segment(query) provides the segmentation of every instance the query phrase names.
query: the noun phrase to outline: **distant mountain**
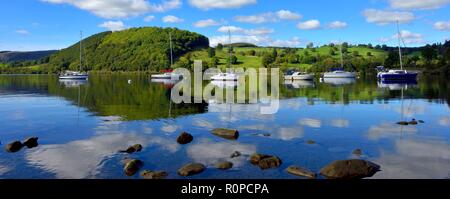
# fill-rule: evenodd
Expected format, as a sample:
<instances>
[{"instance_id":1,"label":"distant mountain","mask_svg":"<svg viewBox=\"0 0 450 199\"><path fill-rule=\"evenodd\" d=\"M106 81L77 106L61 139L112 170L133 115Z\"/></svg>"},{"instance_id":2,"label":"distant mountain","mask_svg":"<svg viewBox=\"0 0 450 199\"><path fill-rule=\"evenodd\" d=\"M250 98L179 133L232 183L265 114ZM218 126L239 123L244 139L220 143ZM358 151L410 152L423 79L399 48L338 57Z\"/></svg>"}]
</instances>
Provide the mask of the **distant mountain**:
<instances>
[{"instance_id":1,"label":"distant mountain","mask_svg":"<svg viewBox=\"0 0 450 199\"><path fill-rule=\"evenodd\" d=\"M104 32L94 35L83 40L84 70L130 71L145 71L149 70L156 71L170 67L170 50L169 33L172 37L173 51L174 59L194 50L207 49L209 46L209 41L207 37L199 34L174 28L145 27L143 28L133 28L122 31L112 32ZM74 69L78 69L79 63L79 42L72 46L62 50L54 54L50 57L49 65L55 67L59 70Z\"/></svg>"},{"instance_id":2,"label":"distant mountain","mask_svg":"<svg viewBox=\"0 0 450 199\"><path fill-rule=\"evenodd\" d=\"M258 47L257 45L249 43L232 43L231 46L234 47ZM227 47L230 45L226 44L223 46Z\"/></svg>"},{"instance_id":3,"label":"distant mountain","mask_svg":"<svg viewBox=\"0 0 450 199\"><path fill-rule=\"evenodd\" d=\"M44 58L53 54L58 51L54 50L49 50L47 51L35 51L25 52L5 51L1 51L0 54L0 62L10 62L23 61L38 60Z\"/></svg>"}]
</instances>

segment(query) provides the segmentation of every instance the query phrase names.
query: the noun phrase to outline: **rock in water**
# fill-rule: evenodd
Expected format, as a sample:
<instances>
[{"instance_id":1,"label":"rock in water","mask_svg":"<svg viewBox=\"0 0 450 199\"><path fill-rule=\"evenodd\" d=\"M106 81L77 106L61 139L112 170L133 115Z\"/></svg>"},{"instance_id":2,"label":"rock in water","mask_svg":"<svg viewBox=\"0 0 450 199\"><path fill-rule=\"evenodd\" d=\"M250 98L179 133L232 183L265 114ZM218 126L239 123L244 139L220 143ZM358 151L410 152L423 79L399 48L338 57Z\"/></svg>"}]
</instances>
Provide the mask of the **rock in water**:
<instances>
[{"instance_id":1,"label":"rock in water","mask_svg":"<svg viewBox=\"0 0 450 199\"><path fill-rule=\"evenodd\" d=\"M235 158L241 156L241 153L239 151L235 151L234 153L230 155L230 158Z\"/></svg>"},{"instance_id":2,"label":"rock in water","mask_svg":"<svg viewBox=\"0 0 450 199\"><path fill-rule=\"evenodd\" d=\"M422 120L418 120L418 122L424 124L422 123L426 123Z\"/></svg>"},{"instance_id":3,"label":"rock in water","mask_svg":"<svg viewBox=\"0 0 450 199\"><path fill-rule=\"evenodd\" d=\"M14 153L20 151L24 145L19 141L16 141L12 142L8 144L7 144L5 148L7 152Z\"/></svg>"},{"instance_id":4,"label":"rock in water","mask_svg":"<svg viewBox=\"0 0 450 199\"><path fill-rule=\"evenodd\" d=\"M409 123L405 121L401 121L396 123L399 125L405 125L403 126L409 125Z\"/></svg>"},{"instance_id":5,"label":"rock in water","mask_svg":"<svg viewBox=\"0 0 450 199\"><path fill-rule=\"evenodd\" d=\"M38 137L32 137L25 139L25 141L23 142L23 146L24 145L28 148L33 148L38 146Z\"/></svg>"},{"instance_id":6,"label":"rock in water","mask_svg":"<svg viewBox=\"0 0 450 199\"><path fill-rule=\"evenodd\" d=\"M143 165L143 162L139 160L134 159L129 161L125 164L124 171L127 176L131 176L135 175L138 171Z\"/></svg>"},{"instance_id":7,"label":"rock in water","mask_svg":"<svg viewBox=\"0 0 450 199\"><path fill-rule=\"evenodd\" d=\"M250 158L250 162L251 164L259 166L262 170L273 168L278 168L282 163L281 159L275 156L268 155L262 154L253 154Z\"/></svg>"},{"instance_id":8,"label":"rock in water","mask_svg":"<svg viewBox=\"0 0 450 199\"><path fill-rule=\"evenodd\" d=\"M212 133L217 136L227 139L232 140L237 140L239 136L239 132L237 130L229 129L220 128L212 130Z\"/></svg>"},{"instance_id":9,"label":"rock in water","mask_svg":"<svg viewBox=\"0 0 450 199\"><path fill-rule=\"evenodd\" d=\"M198 174L204 171L205 170L205 166L201 164L197 163L191 163L184 166L178 170L178 174L181 176L189 176Z\"/></svg>"},{"instance_id":10,"label":"rock in water","mask_svg":"<svg viewBox=\"0 0 450 199\"><path fill-rule=\"evenodd\" d=\"M184 132L180 134L177 138L177 142L180 144L187 144L193 141L193 136L191 134Z\"/></svg>"},{"instance_id":11,"label":"rock in water","mask_svg":"<svg viewBox=\"0 0 450 199\"><path fill-rule=\"evenodd\" d=\"M413 120L409 122L409 125L417 125L418 123L414 118Z\"/></svg>"},{"instance_id":12,"label":"rock in water","mask_svg":"<svg viewBox=\"0 0 450 199\"><path fill-rule=\"evenodd\" d=\"M164 171L155 171L145 170L139 175L145 179L165 179L168 175L168 173Z\"/></svg>"},{"instance_id":13,"label":"rock in water","mask_svg":"<svg viewBox=\"0 0 450 199\"><path fill-rule=\"evenodd\" d=\"M233 163L226 161L222 161L224 162L220 162L215 165L217 169L223 170L227 170L232 168L233 167Z\"/></svg>"},{"instance_id":14,"label":"rock in water","mask_svg":"<svg viewBox=\"0 0 450 199\"><path fill-rule=\"evenodd\" d=\"M287 172L293 175L304 177L310 178L312 179L316 178L316 174L313 172L307 169L297 166L291 166L286 169Z\"/></svg>"},{"instance_id":15,"label":"rock in water","mask_svg":"<svg viewBox=\"0 0 450 199\"><path fill-rule=\"evenodd\" d=\"M355 149L352 153L352 154L357 155L362 155L362 150L360 149Z\"/></svg>"},{"instance_id":16,"label":"rock in water","mask_svg":"<svg viewBox=\"0 0 450 199\"><path fill-rule=\"evenodd\" d=\"M124 153L129 153L129 154L142 151L143 148L141 144L136 144L134 145L129 147L125 150L118 151Z\"/></svg>"},{"instance_id":17,"label":"rock in water","mask_svg":"<svg viewBox=\"0 0 450 199\"><path fill-rule=\"evenodd\" d=\"M351 160L339 160L332 163L326 166L320 170L320 174L330 179L361 179L367 177L371 177L380 170L380 166L376 164L369 161L362 160L356 159Z\"/></svg>"},{"instance_id":18,"label":"rock in water","mask_svg":"<svg viewBox=\"0 0 450 199\"><path fill-rule=\"evenodd\" d=\"M310 145L315 144L317 143L313 140L309 140L308 139L307 144L312 144Z\"/></svg>"}]
</instances>

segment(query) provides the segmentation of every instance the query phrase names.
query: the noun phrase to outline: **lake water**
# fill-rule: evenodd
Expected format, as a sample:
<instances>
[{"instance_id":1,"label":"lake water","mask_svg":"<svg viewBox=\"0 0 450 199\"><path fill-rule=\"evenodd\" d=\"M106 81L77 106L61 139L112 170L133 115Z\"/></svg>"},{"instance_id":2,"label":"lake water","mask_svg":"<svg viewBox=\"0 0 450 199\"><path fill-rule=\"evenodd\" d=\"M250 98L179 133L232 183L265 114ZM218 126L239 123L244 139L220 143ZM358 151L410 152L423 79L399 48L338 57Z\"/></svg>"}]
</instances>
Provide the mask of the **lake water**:
<instances>
[{"instance_id":1,"label":"lake water","mask_svg":"<svg viewBox=\"0 0 450 199\"><path fill-rule=\"evenodd\" d=\"M138 174L132 177L124 175L122 162L125 157L137 158L144 162L144 169L168 171L170 178L184 178L177 175L177 170L187 163L198 162L207 165L207 171L189 178L252 179L267 178L284 179L299 178L286 173L285 169L291 165L299 165L316 172L332 161L353 158L362 158L381 165L381 171L372 178L450 178L450 80L438 77L423 77L415 84L378 84L376 80L368 78L360 78L353 82L295 82L291 84L280 83L280 110L274 115L260 115L258 104L215 104L177 105L169 103L171 84L153 82L145 75L113 75L91 76L88 82L60 82L56 76L0 76L0 140L2 149L10 142L32 136L39 137L39 146L31 149L24 148L16 153L7 153L4 149L0 150L0 178L10 179L85 178L113 179L120 178L141 178ZM248 163L248 157L255 152L276 155L284 161L280 168L263 171ZM239 140L227 140L210 134L212 129L222 127L240 130ZM183 130L194 135L194 141L186 145L177 145L176 138ZM145 147L142 152L129 155L116 152L134 144L141 144ZM216 170L213 165L222 159L234 162L234 168L227 171ZM396 122L414 119L426 121L416 126L398 126ZM352 151L358 148L364 152L361 156L352 155ZM230 155L235 151L241 152L242 156L230 159ZM307 140L314 140L317 144L308 144Z\"/></svg>"}]
</instances>

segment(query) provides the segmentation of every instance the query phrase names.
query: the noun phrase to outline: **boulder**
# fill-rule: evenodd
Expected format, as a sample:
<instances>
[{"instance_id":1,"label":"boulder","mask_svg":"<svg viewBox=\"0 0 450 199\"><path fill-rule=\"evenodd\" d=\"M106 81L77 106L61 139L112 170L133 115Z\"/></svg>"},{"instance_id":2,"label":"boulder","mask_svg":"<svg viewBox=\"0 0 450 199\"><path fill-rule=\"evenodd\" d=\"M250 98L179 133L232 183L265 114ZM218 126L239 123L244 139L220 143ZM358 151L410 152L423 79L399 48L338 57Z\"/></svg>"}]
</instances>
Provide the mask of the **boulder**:
<instances>
[{"instance_id":1,"label":"boulder","mask_svg":"<svg viewBox=\"0 0 450 199\"><path fill-rule=\"evenodd\" d=\"M143 162L139 160L135 159L132 159L125 164L124 169L124 173L128 176L132 176L136 174L143 165Z\"/></svg>"},{"instance_id":2,"label":"boulder","mask_svg":"<svg viewBox=\"0 0 450 199\"><path fill-rule=\"evenodd\" d=\"M140 176L145 179L165 179L168 175L168 173L164 171L157 171L143 170L145 171L141 172Z\"/></svg>"},{"instance_id":3,"label":"boulder","mask_svg":"<svg viewBox=\"0 0 450 199\"><path fill-rule=\"evenodd\" d=\"M354 150L353 150L352 154L360 156L358 155L362 155L362 150L360 149L356 149Z\"/></svg>"},{"instance_id":4,"label":"boulder","mask_svg":"<svg viewBox=\"0 0 450 199\"><path fill-rule=\"evenodd\" d=\"M251 164L258 166L263 170L273 168L278 168L282 163L281 159L276 156L267 155L263 154L253 154L250 158L250 160L249 160Z\"/></svg>"},{"instance_id":5,"label":"boulder","mask_svg":"<svg viewBox=\"0 0 450 199\"><path fill-rule=\"evenodd\" d=\"M397 122L398 125L405 125L403 126L409 125L409 122L403 121Z\"/></svg>"},{"instance_id":6,"label":"boulder","mask_svg":"<svg viewBox=\"0 0 450 199\"><path fill-rule=\"evenodd\" d=\"M422 120L418 120L418 122L423 124L424 123L426 122Z\"/></svg>"},{"instance_id":7,"label":"boulder","mask_svg":"<svg viewBox=\"0 0 450 199\"><path fill-rule=\"evenodd\" d=\"M26 141L22 142L24 143L22 144L28 148L33 148L38 146L38 137L30 137L24 140Z\"/></svg>"},{"instance_id":8,"label":"boulder","mask_svg":"<svg viewBox=\"0 0 450 199\"><path fill-rule=\"evenodd\" d=\"M129 154L142 151L143 148L141 144L136 144L134 145L129 147L125 150L118 151L124 153L129 153Z\"/></svg>"},{"instance_id":9,"label":"boulder","mask_svg":"<svg viewBox=\"0 0 450 199\"><path fill-rule=\"evenodd\" d=\"M317 143L313 140L309 140L305 143L309 144L313 145L311 144L315 144Z\"/></svg>"},{"instance_id":10,"label":"boulder","mask_svg":"<svg viewBox=\"0 0 450 199\"><path fill-rule=\"evenodd\" d=\"M418 123L414 118L413 120L409 122L409 125L417 125Z\"/></svg>"},{"instance_id":11,"label":"boulder","mask_svg":"<svg viewBox=\"0 0 450 199\"><path fill-rule=\"evenodd\" d=\"M178 170L178 174L181 176L189 176L198 174L204 171L205 170L205 166L201 164L197 163L189 163Z\"/></svg>"},{"instance_id":12,"label":"boulder","mask_svg":"<svg viewBox=\"0 0 450 199\"><path fill-rule=\"evenodd\" d=\"M212 133L217 136L227 139L232 140L237 140L239 136L239 132L237 130L231 129L217 128L219 129L216 129L212 130Z\"/></svg>"},{"instance_id":13,"label":"boulder","mask_svg":"<svg viewBox=\"0 0 450 199\"><path fill-rule=\"evenodd\" d=\"M339 160L332 163L326 166L320 170L320 174L330 179L360 179L372 176L380 170L380 166L372 162L358 159L353 159L351 160Z\"/></svg>"},{"instance_id":14,"label":"boulder","mask_svg":"<svg viewBox=\"0 0 450 199\"><path fill-rule=\"evenodd\" d=\"M184 132L180 134L177 138L177 142L180 144L187 144L193 141L193 136L190 134L186 132Z\"/></svg>"},{"instance_id":15,"label":"boulder","mask_svg":"<svg viewBox=\"0 0 450 199\"><path fill-rule=\"evenodd\" d=\"M233 152L230 156L230 158L235 158L241 156L241 153L238 151Z\"/></svg>"},{"instance_id":16,"label":"boulder","mask_svg":"<svg viewBox=\"0 0 450 199\"><path fill-rule=\"evenodd\" d=\"M24 145L19 141L15 141L13 142L12 142L8 144L7 144L5 148L7 152L14 153L20 151L23 147Z\"/></svg>"},{"instance_id":17,"label":"boulder","mask_svg":"<svg viewBox=\"0 0 450 199\"><path fill-rule=\"evenodd\" d=\"M227 170L232 168L233 167L233 163L226 161L222 161L224 162L219 162L215 164L216 168L222 170Z\"/></svg>"},{"instance_id":18,"label":"boulder","mask_svg":"<svg viewBox=\"0 0 450 199\"><path fill-rule=\"evenodd\" d=\"M316 174L308 169L293 165L294 166L290 166L285 170L289 173L293 175L304 177L310 178L312 179L316 178Z\"/></svg>"}]
</instances>

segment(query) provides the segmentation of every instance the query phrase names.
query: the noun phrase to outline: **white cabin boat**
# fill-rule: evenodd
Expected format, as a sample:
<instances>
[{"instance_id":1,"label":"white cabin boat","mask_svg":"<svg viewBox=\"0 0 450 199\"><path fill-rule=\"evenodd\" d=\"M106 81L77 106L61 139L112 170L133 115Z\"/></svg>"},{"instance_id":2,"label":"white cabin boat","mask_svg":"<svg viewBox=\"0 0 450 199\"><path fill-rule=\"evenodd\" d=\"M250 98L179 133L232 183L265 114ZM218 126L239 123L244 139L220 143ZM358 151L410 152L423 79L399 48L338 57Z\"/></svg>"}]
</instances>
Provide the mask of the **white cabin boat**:
<instances>
[{"instance_id":1,"label":"white cabin boat","mask_svg":"<svg viewBox=\"0 0 450 199\"><path fill-rule=\"evenodd\" d=\"M167 73L151 75L151 79L165 79L174 80L178 80L182 79L182 75L181 74L177 74L172 72L168 73L170 72Z\"/></svg>"},{"instance_id":2,"label":"white cabin boat","mask_svg":"<svg viewBox=\"0 0 450 199\"><path fill-rule=\"evenodd\" d=\"M294 73L286 75L284 77L285 80L313 80L314 78L314 74L311 74L303 72L294 72Z\"/></svg>"},{"instance_id":3,"label":"white cabin boat","mask_svg":"<svg viewBox=\"0 0 450 199\"><path fill-rule=\"evenodd\" d=\"M335 70L337 71L328 72L324 73L323 78L354 78L356 77L356 73L355 72L351 72L340 70Z\"/></svg>"},{"instance_id":4,"label":"white cabin boat","mask_svg":"<svg viewBox=\"0 0 450 199\"><path fill-rule=\"evenodd\" d=\"M82 72L83 61L82 52L82 41L83 39L82 32L80 32L80 61L79 70L81 71L66 71L59 75L59 79L63 79L68 80L72 79L75 80L86 80L88 79L88 75L86 72Z\"/></svg>"}]
</instances>

